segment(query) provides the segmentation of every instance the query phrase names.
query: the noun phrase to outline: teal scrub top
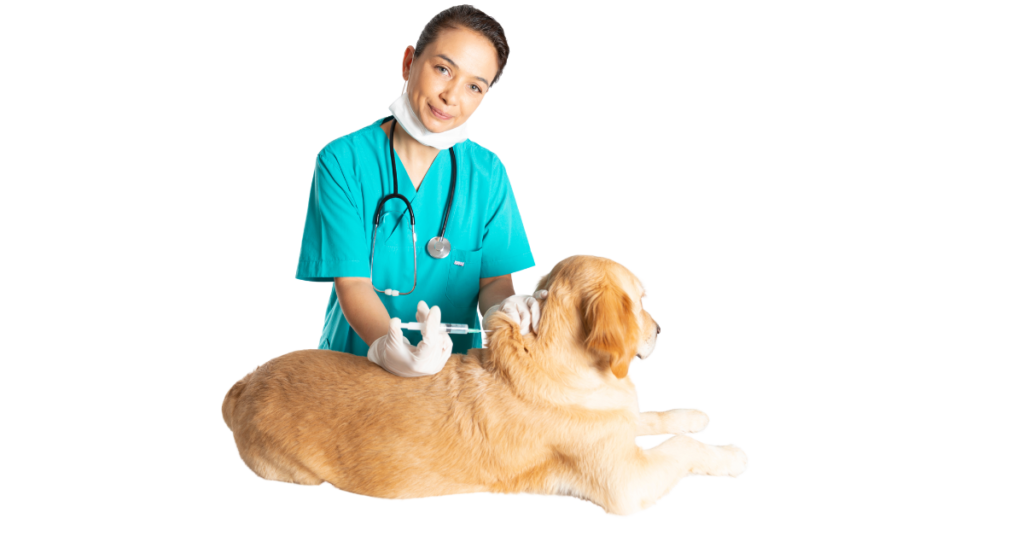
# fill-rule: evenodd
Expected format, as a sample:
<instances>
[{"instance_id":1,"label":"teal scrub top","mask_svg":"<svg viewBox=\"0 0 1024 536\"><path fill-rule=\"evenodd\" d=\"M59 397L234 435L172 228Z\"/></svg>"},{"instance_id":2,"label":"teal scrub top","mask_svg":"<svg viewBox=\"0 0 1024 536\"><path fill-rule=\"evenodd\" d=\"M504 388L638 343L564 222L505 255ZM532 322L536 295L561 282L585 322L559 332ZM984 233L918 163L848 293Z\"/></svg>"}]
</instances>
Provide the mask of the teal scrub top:
<instances>
[{"instance_id":1,"label":"teal scrub top","mask_svg":"<svg viewBox=\"0 0 1024 536\"><path fill-rule=\"evenodd\" d=\"M448 150L438 152L417 192L396 152L396 164L399 191L412 205L416 223L417 273L415 290L409 295L391 296L377 293L391 317L414 323L417 304L422 299L429 306L440 306L442 322L467 324L472 328L479 328L478 305L479 279L509 274L535 265L505 167L494 153L468 139L454 145L457 168L456 188L445 234L453 249L447 257L438 260L426 253L427 240L438 235L450 185L451 159ZM394 190L388 137L380 127L390 116L329 143L317 154L296 277L308 281L333 282L334 277L370 277L370 255L373 232L373 214L380 199ZM382 290L390 288L406 293L413 286L413 253L408 211L403 201L395 199L387 201L377 232L373 263L373 285ZM366 356L369 348L344 318L332 283L319 348ZM470 348L482 346L480 334L452 335L453 353L464 353ZM420 332L406 329L405 334L414 346L421 340Z\"/></svg>"}]
</instances>

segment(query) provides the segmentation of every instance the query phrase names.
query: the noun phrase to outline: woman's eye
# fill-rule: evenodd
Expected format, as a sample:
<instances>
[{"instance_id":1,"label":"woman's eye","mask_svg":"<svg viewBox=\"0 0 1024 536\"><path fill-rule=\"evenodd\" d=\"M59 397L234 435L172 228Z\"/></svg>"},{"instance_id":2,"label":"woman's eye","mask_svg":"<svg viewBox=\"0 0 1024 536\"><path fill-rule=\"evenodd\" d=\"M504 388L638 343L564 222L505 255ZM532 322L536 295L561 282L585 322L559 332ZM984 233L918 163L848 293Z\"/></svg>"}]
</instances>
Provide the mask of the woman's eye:
<instances>
[{"instance_id":1,"label":"woman's eye","mask_svg":"<svg viewBox=\"0 0 1024 536\"><path fill-rule=\"evenodd\" d=\"M446 67L442 66L437 66L437 69L442 70L446 74L448 73L448 69Z\"/></svg>"},{"instance_id":2,"label":"woman's eye","mask_svg":"<svg viewBox=\"0 0 1024 536\"><path fill-rule=\"evenodd\" d=\"M475 84L473 84L473 88L474 87L476 92L479 93L480 91L480 87ZM443 66L437 66L437 69L442 69L447 72L447 68Z\"/></svg>"}]
</instances>

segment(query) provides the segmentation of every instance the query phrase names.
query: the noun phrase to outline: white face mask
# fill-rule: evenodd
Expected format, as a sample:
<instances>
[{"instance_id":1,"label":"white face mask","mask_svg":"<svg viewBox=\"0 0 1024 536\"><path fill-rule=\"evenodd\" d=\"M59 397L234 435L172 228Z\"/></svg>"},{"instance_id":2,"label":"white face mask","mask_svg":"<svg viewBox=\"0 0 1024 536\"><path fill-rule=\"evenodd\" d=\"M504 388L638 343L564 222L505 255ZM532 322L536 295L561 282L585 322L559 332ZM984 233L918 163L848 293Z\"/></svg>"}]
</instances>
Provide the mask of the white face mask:
<instances>
[{"instance_id":1,"label":"white face mask","mask_svg":"<svg viewBox=\"0 0 1024 536\"><path fill-rule=\"evenodd\" d=\"M458 127L442 132L436 133L429 131L420 120L413 109L407 93L403 88L403 94L388 107L398 122L407 133L422 144L444 150L468 138L467 124L464 123Z\"/></svg>"}]
</instances>

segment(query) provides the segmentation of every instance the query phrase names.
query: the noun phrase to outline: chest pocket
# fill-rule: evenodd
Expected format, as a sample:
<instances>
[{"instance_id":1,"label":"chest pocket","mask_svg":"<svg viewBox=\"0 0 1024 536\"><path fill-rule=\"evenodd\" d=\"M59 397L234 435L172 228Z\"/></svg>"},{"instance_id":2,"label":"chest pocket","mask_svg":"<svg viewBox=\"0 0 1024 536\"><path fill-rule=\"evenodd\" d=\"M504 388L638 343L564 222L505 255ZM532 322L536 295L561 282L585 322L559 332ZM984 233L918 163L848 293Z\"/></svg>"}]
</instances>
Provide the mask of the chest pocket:
<instances>
[{"instance_id":1,"label":"chest pocket","mask_svg":"<svg viewBox=\"0 0 1024 536\"><path fill-rule=\"evenodd\" d=\"M465 250L453 248L445 261L449 262L448 278L445 293L447 298L455 305L464 308L468 308L469 304L478 297L479 290L480 268L482 249L472 250Z\"/></svg>"}]
</instances>

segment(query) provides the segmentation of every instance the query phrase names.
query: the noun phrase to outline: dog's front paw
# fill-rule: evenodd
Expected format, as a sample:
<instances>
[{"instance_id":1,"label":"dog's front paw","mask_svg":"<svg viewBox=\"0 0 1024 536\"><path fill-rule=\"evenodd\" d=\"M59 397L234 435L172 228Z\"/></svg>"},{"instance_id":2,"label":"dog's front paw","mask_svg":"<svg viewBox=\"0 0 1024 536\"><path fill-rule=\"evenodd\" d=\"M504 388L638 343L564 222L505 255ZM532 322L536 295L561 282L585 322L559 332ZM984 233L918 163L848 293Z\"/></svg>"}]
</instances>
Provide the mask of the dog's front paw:
<instances>
[{"instance_id":1,"label":"dog's front paw","mask_svg":"<svg viewBox=\"0 0 1024 536\"><path fill-rule=\"evenodd\" d=\"M733 445L725 445L716 448L718 455L718 470L714 474L721 476L737 476L745 471L748 460L747 455L740 448Z\"/></svg>"},{"instance_id":2,"label":"dog's front paw","mask_svg":"<svg viewBox=\"0 0 1024 536\"><path fill-rule=\"evenodd\" d=\"M664 422L667 428L666 432L674 434L687 433L694 433L705 429L709 422L709 418L704 412L693 409L675 409L664 412Z\"/></svg>"}]
</instances>

